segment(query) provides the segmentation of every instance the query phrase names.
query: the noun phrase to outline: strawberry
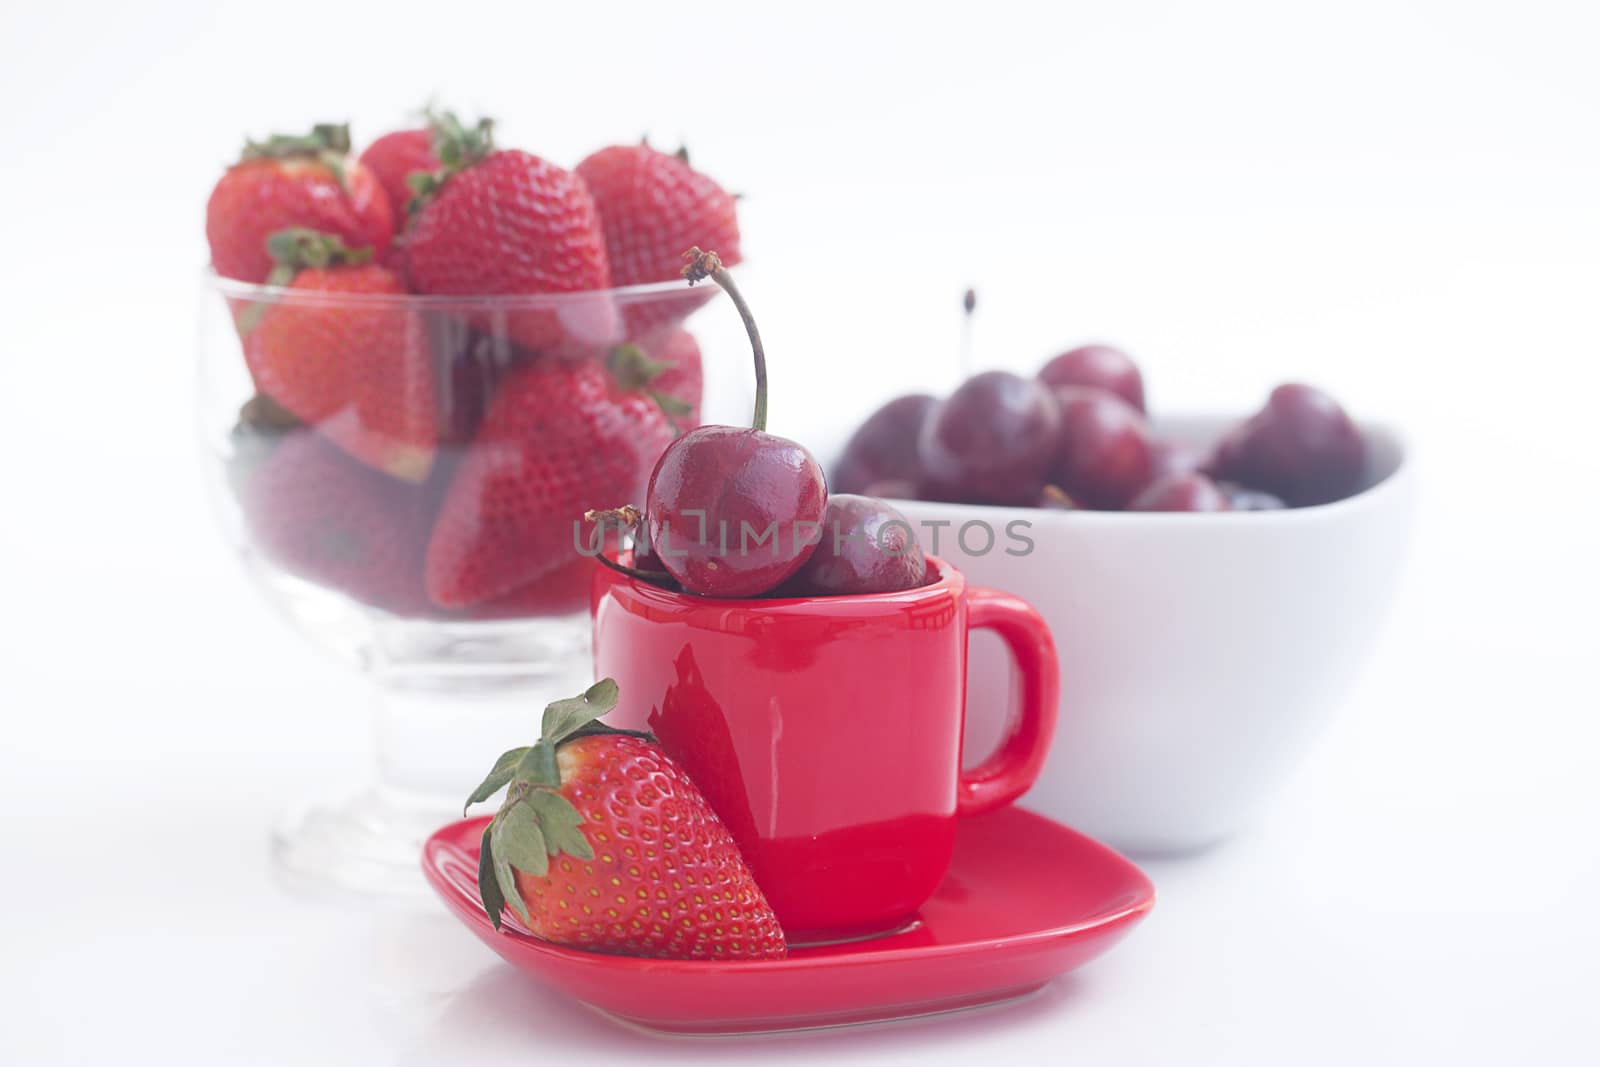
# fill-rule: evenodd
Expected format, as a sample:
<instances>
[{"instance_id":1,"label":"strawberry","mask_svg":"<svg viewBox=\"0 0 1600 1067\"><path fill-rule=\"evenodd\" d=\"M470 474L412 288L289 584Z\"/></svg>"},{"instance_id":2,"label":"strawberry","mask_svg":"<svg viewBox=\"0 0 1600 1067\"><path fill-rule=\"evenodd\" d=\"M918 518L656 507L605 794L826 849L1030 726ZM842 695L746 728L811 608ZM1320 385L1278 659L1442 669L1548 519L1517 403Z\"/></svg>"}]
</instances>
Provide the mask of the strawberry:
<instances>
[{"instance_id":1,"label":"strawberry","mask_svg":"<svg viewBox=\"0 0 1600 1067\"><path fill-rule=\"evenodd\" d=\"M431 469L437 440L434 369L421 317L402 302L381 299L405 295L405 285L391 269L367 262L371 252L349 250L335 237L304 230L286 230L269 239L292 297L251 307L240 316L246 360L258 388L302 420L313 425L357 459L401 479L420 483Z\"/></svg>"},{"instance_id":2,"label":"strawberry","mask_svg":"<svg viewBox=\"0 0 1600 1067\"><path fill-rule=\"evenodd\" d=\"M441 444L467 445L474 436L500 383L514 366L534 357L516 347L506 337L474 329L465 317L449 314L426 314L426 324L430 346L435 356L436 382Z\"/></svg>"},{"instance_id":3,"label":"strawberry","mask_svg":"<svg viewBox=\"0 0 1600 1067\"><path fill-rule=\"evenodd\" d=\"M596 151L575 168L593 197L601 217L613 285L622 286L677 280L681 275L683 250L692 246L717 249L725 266L740 262L739 237L735 198L713 180L690 167L685 151L670 155L643 144L613 146ZM681 320L715 292L684 290L676 300L664 301L659 298L623 306L628 337L635 337L651 327Z\"/></svg>"},{"instance_id":4,"label":"strawberry","mask_svg":"<svg viewBox=\"0 0 1600 1067\"><path fill-rule=\"evenodd\" d=\"M485 909L497 930L508 905L532 934L548 941L592 951L648 957L730 960L782 959L787 949L778 921L729 834L692 781L649 735L611 729L594 721L617 706L617 683L606 678L578 697L551 703L545 710L539 742L504 753L468 800L468 807L506 788L506 798L482 835L478 882Z\"/></svg>"},{"instance_id":5,"label":"strawberry","mask_svg":"<svg viewBox=\"0 0 1600 1067\"><path fill-rule=\"evenodd\" d=\"M449 488L428 548L425 586L440 607L459 608L498 598L571 562L578 552L576 525L595 500L639 500L650 469L673 435L661 407L642 389L627 385L598 361L541 359L515 366L505 376Z\"/></svg>"},{"instance_id":6,"label":"strawberry","mask_svg":"<svg viewBox=\"0 0 1600 1067\"><path fill-rule=\"evenodd\" d=\"M403 229L408 213L408 205L413 195L409 179L414 174L430 175L442 166L434 149L434 136L431 127L393 131L380 137L369 145L360 155L360 162L374 174L387 196L396 230Z\"/></svg>"},{"instance_id":7,"label":"strawberry","mask_svg":"<svg viewBox=\"0 0 1600 1067\"><path fill-rule=\"evenodd\" d=\"M699 425L699 409L702 385L702 368L699 348L692 335L678 327L668 327L637 343L626 343L610 349L606 356L606 366L626 389L641 389L658 404L676 433L682 433Z\"/></svg>"},{"instance_id":8,"label":"strawberry","mask_svg":"<svg viewBox=\"0 0 1600 1067\"><path fill-rule=\"evenodd\" d=\"M248 142L239 161L220 178L208 201L206 229L214 270L225 277L256 283L265 282L275 266L266 245L270 234L296 226L336 235L352 248L369 248L381 259L390 245L394 223L388 199L374 174L349 155L349 134L347 126L319 125L303 138L276 135L263 142Z\"/></svg>"},{"instance_id":9,"label":"strawberry","mask_svg":"<svg viewBox=\"0 0 1600 1067\"><path fill-rule=\"evenodd\" d=\"M669 326L641 339L637 344L663 368L648 383L653 395L662 403L680 433L701 425L701 405L703 393L703 375L701 349L693 335L681 327Z\"/></svg>"},{"instance_id":10,"label":"strawberry","mask_svg":"<svg viewBox=\"0 0 1600 1067\"><path fill-rule=\"evenodd\" d=\"M491 140L492 121L482 118L472 130L464 127L454 113L429 111L427 115L428 125L420 128L395 131L378 138L361 153L360 160L378 179L389 199L396 230L403 230L409 217L411 203L421 189L431 184L427 179L436 178L448 167L459 162L463 154L484 155Z\"/></svg>"},{"instance_id":11,"label":"strawberry","mask_svg":"<svg viewBox=\"0 0 1600 1067\"><path fill-rule=\"evenodd\" d=\"M419 189L419 204L405 237L408 278L423 293L472 296L562 294L609 288L610 276L598 216L583 183L571 172L525 152L503 149L474 162L471 152L463 153L458 170L449 168ZM505 312L508 336L524 347L537 350L569 343L604 343L616 334L615 309L608 295L536 302L535 307Z\"/></svg>"},{"instance_id":12,"label":"strawberry","mask_svg":"<svg viewBox=\"0 0 1600 1067\"><path fill-rule=\"evenodd\" d=\"M309 429L286 431L236 488L244 519L260 552L291 573L344 593L365 604L403 615L425 614L430 608L421 583L422 562L432 510L429 490L387 478L354 461Z\"/></svg>"},{"instance_id":13,"label":"strawberry","mask_svg":"<svg viewBox=\"0 0 1600 1067\"><path fill-rule=\"evenodd\" d=\"M594 569L597 565L591 558L576 555L572 559L529 583L489 601L470 606L461 612L462 617L478 620L557 617L588 611Z\"/></svg>"}]
</instances>

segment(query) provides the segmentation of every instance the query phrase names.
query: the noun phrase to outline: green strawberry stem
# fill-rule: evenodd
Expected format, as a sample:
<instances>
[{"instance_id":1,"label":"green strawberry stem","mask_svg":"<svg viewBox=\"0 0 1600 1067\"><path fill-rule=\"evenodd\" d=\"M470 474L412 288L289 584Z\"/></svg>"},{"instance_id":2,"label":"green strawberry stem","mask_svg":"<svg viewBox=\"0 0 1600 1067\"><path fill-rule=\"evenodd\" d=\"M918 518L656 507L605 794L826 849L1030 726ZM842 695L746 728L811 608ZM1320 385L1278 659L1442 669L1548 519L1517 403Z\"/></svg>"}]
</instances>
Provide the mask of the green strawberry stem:
<instances>
[{"instance_id":1,"label":"green strawberry stem","mask_svg":"<svg viewBox=\"0 0 1600 1067\"><path fill-rule=\"evenodd\" d=\"M676 433L681 435L682 429L677 420L693 412L693 406L678 397L647 387L656 378L676 365L671 362L654 360L640 347L631 343L614 346L607 354L606 367L623 390L641 390L654 401Z\"/></svg>"},{"instance_id":2,"label":"green strawberry stem","mask_svg":"<svg viewBox=\"0 0 1600 1067\"><path fill-rule=\"evenodd\" d=\"M452 111L436 111L429 108L424 113L432 133L434 153L442 164L437 171L411 174L406 181L413 194L406 202L407 215L415 215L437 194L452 176L479 162L494 151L493 120L481 117L473 127L466 126Z\"/></svg>"},{"instance_id":3,"label":"green strawberry stem","mask_svg":"<svg viewBox=\"0 0 1600 1067\"><path fill-rule=\"evenodd\" d=\"M606 362L607 369L622 388L626 390L642 389L660 375L676 364L654 360L640 347L631 343L625 343L614 347L607 353Z\"/></svg>"},{"instance_id":4,"label":"green strawberry stem","mask_svg":"<svg viewBox=\"0 0 1600 1067\"><path fill-rule=\"evenodd\" d=\"M742 319L751 343L754 361L756 388L752 428L758 431L765 431L767 422L767 374L764 350L754 318L740 291L715 251L702 251L697 245L683 254L685 264L682 273L692 287L696 282L709 278L722 288L730 297Z\"/></svg>"},{"instance_id":5,"label":"green strawberry stem","mask_svg":"<svg viewBox=\"0 0 1600 1067\"><path fill-rule=\"evenodd\" d=\"M320 157L327 153L343 156L350 152L352 145L348 124L324 124L316 124L308 134L300 135L272 134L264 141L247 141L241 155L241 161L270 158L277 159L300 157Z\"/></svg>"},{"instance_id":6,"label":"green strawberry stem","mask_svg":"<svg viewBox=\"0 0 1600 1067\"><path fill-rule=\"evenodd\" d=\"M480 118L474 126L466 127L453 111L439 111L429 108L424 113L433 135L434 149L440 160L452 173L481 160L493 150L493 119Z\"/></svg>"},{"instance_id":7,"label":"green strawberry stem","mask_svg":"<svg viewBox=\"0 0 1600 1067\"><path fill-rule=\"evenodd\" d=\"M557 750L565 742L598 734L617 734L652 739L648 734L608 727L594 721L613 710L618 702L618 686L609 677L593 685L580 696L553 702L545 708L539 742L503 753L477 788L469 796L463 810L505 788L506 797L482 836L478 879L481 898L495 928L500 929L502 911L509 905L525 923L529 920L528 909L515 883L515 869L545 877L551 857L565 853L583 860L593 859L593 848L580 829L585 819L562 793Z\"/></svg>"},{"instance_id":8,"label":"green strawberry stem","mask_svg":"<svg viewBox=\"0 0 1600 1067\"><path fill-rule=\"evenodd\" d=\"M267 250L276 263L263 284L273 287L288 287L302 269L364 264L373 258L371 247L350 248L336 235L324 233L306 227L290 227L272 233L266 240ZM241 337L250 333L259 322L267 307L267 301L257 300L244 307L236 316L236 327Z\"/></svg>"},{"instance_id":9,"label":"green strawberry stem","mask_svg":"<svg viewBox=\"0 0 1600 1067\"><path fill-rule=\"evenodd\" d=\"M338 236L303 227L290 227L272 233L267 239L267 249L276 264L266 283L270 285L287 285L299 270L310 268L324 269L335 266L358 265L369 262L374 254L370 247L350 248Z\"/></svg>"},{"instance_id":10,"label":"green strawberry stem","mask_svg":"<svg viewBox=\"0 0 1600 1067\"><path fill-rule=\"evenodd\" d=\"M272 134L264 142L247 141L240 157L241 162L263 159L279 159L302 158L317 160L330 170L341 188L348 192L346 181L346 161L352 147L348 124L324 124L316 124L308 135L292 135Z\"/></svg>"}]
</instances>

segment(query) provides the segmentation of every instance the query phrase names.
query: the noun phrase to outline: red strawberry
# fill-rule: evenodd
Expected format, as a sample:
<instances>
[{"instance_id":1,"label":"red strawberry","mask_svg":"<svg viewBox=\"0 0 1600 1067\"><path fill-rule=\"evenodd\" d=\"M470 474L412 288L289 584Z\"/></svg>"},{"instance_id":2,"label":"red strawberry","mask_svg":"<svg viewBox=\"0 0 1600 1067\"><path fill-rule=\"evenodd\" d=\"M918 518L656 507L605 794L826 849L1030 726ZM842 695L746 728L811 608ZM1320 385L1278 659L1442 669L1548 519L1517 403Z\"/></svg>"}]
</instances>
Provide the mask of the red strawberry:
<instances>
[{"instance_id":1,"label":"red strawberry","mask_svg":"<svg viewBox=\"0 0 1600 1067\"><path fill-rule=\"evenodd\" d=\"M553 703L546 708L540 742L506 752L467 801L469 806L507 788L506 798L482 835L478 883L486 911L497 929L508 904L535 937L581 949L634 956L723 960L784 958L787 949L779 923L728 832L694 784L648 735L612 730L594 721L617 706L617 683L606 678L578 697Z\"/></svg>"},{"instance_id":2,"label":"red strawberry","mask_svg":"<svg viewBox=\"0 0 1600 1067\"><path fill-rule=\"evenodd\" d=\"M404 615L426 614L430 607L421 585L422 563L435 495L425 488L391 480L350 459L313 431L302 429L287 431L237 485L238 498L248 527L262 553L286 570L305 579L342 592L367 605Z\"/></svg>"},{"instance_id":3,"label":"red strawberry","mask_svg":"<svg viewBox=\"0 0 1600 1067\"><path fill-rule=\"evenodd\" d=\"M683 408L669 406L668 412L680 433L701 425L701 405L703 393L703 374L701 350L694 336L685 329L669 326L642 339L638 344L654 360L665 367L648 384L655 395L676 400Z\"/></svg>"},{"instance_id":4,"label":"red strawberry","mask_svg":"<svg viewBox=\"0 0 1600 1067\"><path fill-rule=\"evenodd\" d=\"M667 154L642 144L613 146L597 151L578 164L577 173L588 187L601 216L613 284L620 286L676 280L681 276L683 250L693 246L717 249L725 266L740 262L739 235L735 198L713 180L690 167L686 153ZM710 297L715 290L695 291L684 289L679 299L643 301L623 307L630 338L654 326L680 320Z\"/></svg>"},{"instance_id":5,"label":"red strawberry","mask_svg":"<svg viewBox=\"0 0 1600 1067\"><path fill-rule=\"evenodd\" d=\"M420 316L406 304L381 298L404 296L406 288L394 271L365 261L370 253L346 249L335 237L291 229L270 238L276 257L293 273L289 298L253 306L240 316L246 359L257 387L302 420L313 425L357 459L399 478L420 483L431 469L438 435L432 354Z\"/></svg>"},{"instance_id":6,"label":"red strawberry","mask_svg":"<svg viewBox=\"0 0 1600 1067\"><path fill-rule=\"evenodd\" d=\"M389 247L394 227L389 202L375 175L350 155L348 126L320 125L305 137L272 136L266 142L248 142L239 163L229 169L215 186L208 201L206 230L214 269L222 276L257 283L266 281L274 266L266 241L272 233L296 226L336 235L352 248L370 248L380 259Z\"/></svg>"},{"instance_id":7,"label":"red strawberry","mask_svg":"<svg viewBox=\"0 0 1600 1067\"><path fill-rule=\"evenodd\" d=\"M492 600L463 609L464 617L479 620L558 617L586 611L589 605L594 568L598 566L590 557L577 556L530 583Z\"/></svg>"},{"instance_id":8,"label":"red strawberry","mask_svg":"<svg viewBox=\"0 0 1600 1067\"><path fill-rule=\"evenodd\" d=\"M408 179L414 174L428 175L435 172L442 166L434 149L434 136L432 128L425 128L393 131L378 138L361 153L359 161L375 175L387 196L396 229L402 229L407 218L409 202L414 194Z\"/></svg>"},{"instance_id":9,"label":"red strawberry","mask_svg":"<svg viewBox=\"0 0 1600 1067\"><path fill-rule=\"evenodd\" d=\"M661 407L676 433L683 433L700 425L700 407L703 380L700 348L692 335L680 327L670 326L649 335L639 343L629 343L613 347L606 356L607 366L625 388L644 390Z\"/></svg>"},{"instance_id":10,"label":"red strawberry","mask_svg":"<svg viewBox=\"0 0 1600 1067\"><path fill-rule=\"evenodd\" d=\"M470 156L474 161L487 153L491 140L492 122L484 118L473 128L464 127L453 112L429 112L427 127L390 132L377 139L361 154L360 161L374 173L388 196L396 230L404 229L409 216L411 203L421 190L428 188L427 178L436 177L447 168Z\"/></svg>"},{"instance_id":11,"label":"red strawberry","mask_svg":"<svg viewBox=\"0 0 1600 1067\"><path fill-rule=\"evenodd\" d=\"M599 362L541 359L512 368L502 383L452 482L434 530L427 557L426 586L435 603L451 609L488 601L528 584L571 562L578 551L575 526L595 501L639 499L651 467L673 435L662 409L643 389L627 388Z\"/></svg>"},{"instance_id":12,"label":"red strawberry","mask_svg":"<svg viewBox=\"0 0 1600 1067\"><path fill-rule=\"evenodd\" d=\"M495 151L453 173L447 170L433 187L421 190L424 201L412 219L406 240L408 278L423 293L474 296L560 294L606 289L611 284L602 234L594 204L582 182L572 173L523 151ZM608 295L535 302L536 308L509 312L505 323L509 335L522 346L537 350L565 343L603 344L615 338L616 312Z\"/></svg>"}]
</instances>

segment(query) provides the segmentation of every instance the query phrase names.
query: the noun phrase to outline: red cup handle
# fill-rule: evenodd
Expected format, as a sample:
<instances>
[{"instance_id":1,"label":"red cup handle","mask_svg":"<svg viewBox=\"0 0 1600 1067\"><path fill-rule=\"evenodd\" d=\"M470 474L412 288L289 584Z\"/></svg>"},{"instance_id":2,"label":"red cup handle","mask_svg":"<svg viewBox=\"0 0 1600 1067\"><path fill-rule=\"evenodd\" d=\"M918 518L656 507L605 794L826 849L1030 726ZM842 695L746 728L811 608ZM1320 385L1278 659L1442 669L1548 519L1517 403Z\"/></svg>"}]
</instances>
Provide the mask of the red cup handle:
<instances>
[{"instance_id":1,"label":"red cup handle","mask_svg":"<svg viewBox=\"0 0 1600 1067\"><path fill-rule=\"evenodd\" d=\"M1059 671L1053 639L1047 624L1035 609L1017 597L991 589L972 586L967 593L969 630L992 629L1007 643L1022 681L1021 711L1013 717L997 751L980 765L960 776L957 809L962 816L991 811L1013 801L1031 787L1043 767L1055 728L1059 696Z\"/></svg>"}]
</instances>

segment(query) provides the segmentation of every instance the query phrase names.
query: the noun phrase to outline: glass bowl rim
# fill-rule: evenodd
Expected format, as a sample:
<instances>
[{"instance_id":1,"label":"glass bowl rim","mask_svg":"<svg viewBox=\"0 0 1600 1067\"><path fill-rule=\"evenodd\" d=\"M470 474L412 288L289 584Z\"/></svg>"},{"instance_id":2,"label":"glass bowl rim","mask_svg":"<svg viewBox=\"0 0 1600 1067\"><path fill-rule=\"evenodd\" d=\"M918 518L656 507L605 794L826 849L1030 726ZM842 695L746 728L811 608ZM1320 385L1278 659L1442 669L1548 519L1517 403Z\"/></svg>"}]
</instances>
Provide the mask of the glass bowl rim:
<instances>
[{"instance_id":1,"label":"glass bowl rim","mask_svg":"<svg viewBox=\"0 0 1600 1067\"><path fill-rule=\"evenodd\" d=\"M202 271L204 285L227 298L266 303L286 303L320 306L362 307L449 311L474 310L555 310L578 307L604 298L630 304L674 295L688 300L691 287L687 281L679 279L606 288L554 293L522 294L434 294L336 293L295 289L289 286L249 282L222 276L209 266ZM708 282L694 286L696 298L704 299L721 294L718 286Z\"/></svg>"}]
</instances>

